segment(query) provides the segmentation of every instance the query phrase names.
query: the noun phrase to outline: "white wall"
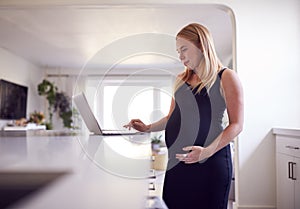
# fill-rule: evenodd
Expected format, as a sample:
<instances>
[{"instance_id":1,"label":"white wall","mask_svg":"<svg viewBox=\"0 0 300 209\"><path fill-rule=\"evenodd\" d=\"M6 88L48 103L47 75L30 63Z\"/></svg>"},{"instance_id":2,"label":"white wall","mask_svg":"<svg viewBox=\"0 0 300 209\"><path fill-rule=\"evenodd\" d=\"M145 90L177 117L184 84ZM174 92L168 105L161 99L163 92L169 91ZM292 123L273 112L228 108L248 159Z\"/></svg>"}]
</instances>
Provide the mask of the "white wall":
<instances>
[{"instance_id":1,"label":"white wall","mask_svg":"<svg viewBox=\"0 0 300 209\"><path fill-rule=\"evenodd\" d=\"M237 197L239 208L275 208L276 201L275 160L275 152L274 137L271 133L272 127L300 127L300 58L300 0L294 0L200 0L88 0L75 0L65 1L55 0L51 3L63 4L86 3L97 4L97 3L108 4L138 4L181 3L185 4L190 3L216 3L225 4L232 8L236 16L237 30L237 69L244 88L245 96L245 123L244 130L240 136L238 147L239 173ZM13 78L19 73L13 73ZM178 14L179 18L185 14Z\"/></svg>"},{"instance_id":2,"label":"white wall","mask_svg":"<svg viewBox=\"0 0 300 209\"><path fill-rule=\"evenodd\" d=\"M17 56L10 52L0 47L0 78L19 84L23 85L28 87L27 113L27 115L35 110L39 111L43 111L44 104L41 96L38 95L37 88L37 84L42 81L44 75L44 71L40 69L36 66L34 64L30 63L22 58ZM0 120L0 129L8 122L4 120Z\"/></svg>"},{"instance_id":3,"label":"white wall","mask_svg":"<svg viewBox=\"0 0 300 209\"><path fill-rule=\"evenodd\" d=\"M241 206L252 205L270 207L275 206L276 199L275 162L275 137L270 133L272 127L300 127L300 94L298 90L300 89L300 72L299 68L300 62L299 58L300 52L300 1L294 0L287 1L249 1L233 5L237 21L237 61L239 74L244 86L245 96L245 128L240 137L239 146L239 203Z\"/></svg>"}]
</instances>

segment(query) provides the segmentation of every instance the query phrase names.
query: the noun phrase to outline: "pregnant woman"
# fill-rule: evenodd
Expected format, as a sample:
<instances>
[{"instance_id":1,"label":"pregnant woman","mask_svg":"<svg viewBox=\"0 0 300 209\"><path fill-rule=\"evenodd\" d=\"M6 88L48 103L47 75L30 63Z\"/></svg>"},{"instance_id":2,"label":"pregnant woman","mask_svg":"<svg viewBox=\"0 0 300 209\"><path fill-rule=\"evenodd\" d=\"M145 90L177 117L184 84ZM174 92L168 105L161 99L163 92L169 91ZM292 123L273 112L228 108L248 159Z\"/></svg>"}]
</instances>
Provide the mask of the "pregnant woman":
<instances>
[{"instance_id":1,"label":"pregnant woman","mask_svg":"<svg viewBox=\"0 0 300 209\"><path fill-rule=\"evenodd\" d=\"M186 68L182 73L178 75L174 87L174 94L171 103L169 114L157 122L147 125L138 119L131 120L125 127L134 129L145 132L160 131L165 129L165 137L169 159L164 182L163 193L163 198L169 209L226 209L227 205L232 173L232 163L229 143L242 131L243 123L243 96L242 87L238 78L234 71L223 66L217 56L211 35L207 28L202 25L195 23L191 23L180 30L176 37L176 46L180 59ZM229 120L229 124L225 127L222 126L222 120L226 110Z\"/></svg>"}]
</instances>

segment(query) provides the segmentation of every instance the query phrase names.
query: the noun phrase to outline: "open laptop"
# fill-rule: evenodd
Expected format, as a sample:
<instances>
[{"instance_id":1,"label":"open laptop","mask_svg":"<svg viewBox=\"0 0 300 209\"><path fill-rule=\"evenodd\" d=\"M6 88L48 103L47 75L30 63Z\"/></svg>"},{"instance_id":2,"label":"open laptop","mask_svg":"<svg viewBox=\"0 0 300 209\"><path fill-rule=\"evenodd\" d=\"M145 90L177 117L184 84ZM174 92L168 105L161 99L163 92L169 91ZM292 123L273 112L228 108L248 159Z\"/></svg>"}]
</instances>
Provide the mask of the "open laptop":
<instances>
[{"instance_id":1,"label":"open laptop","mask_svg":"<svg viewBox=\"0 0 300 209\"><path fill-rule=\"evenodd\" d=\"M73 99L77 108L85 123L90 132L91 132L97 135L128 135L143 134L143 132L141 132L131 131L126 129L122 130L102 130L98 122L89 105L84 93L83 92L81 93L73 96Z\"/></svg>"}]
</instances>

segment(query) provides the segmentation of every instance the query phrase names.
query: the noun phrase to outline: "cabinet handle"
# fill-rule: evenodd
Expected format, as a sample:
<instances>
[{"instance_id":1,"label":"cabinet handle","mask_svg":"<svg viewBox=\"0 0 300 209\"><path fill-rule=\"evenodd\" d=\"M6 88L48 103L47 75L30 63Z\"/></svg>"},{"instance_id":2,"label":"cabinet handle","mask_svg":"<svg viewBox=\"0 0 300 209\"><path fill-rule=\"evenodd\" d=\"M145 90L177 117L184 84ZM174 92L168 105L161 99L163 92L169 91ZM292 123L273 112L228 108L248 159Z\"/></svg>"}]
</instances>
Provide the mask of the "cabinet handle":
<instances>
[{"instance_id":1,"label":"cabinet handle","mask_svg":"<svg viewBox=\"0 0 300 209\"><path fill-rule=\"evenodd\" d=\"M291 170L291 166L292 162L288 162L288 178L291 179L292 179Z\"/></svg>"},{"instance_id":2,"label":"cabinet handle","mask_svg":"<svg viewBox=\"0 0 300 209\"><path fill-rule=\"evenodd\" d=\"M292 149L299 150L300 148L295 146L288 145L284 147L287 147L285 148Z\"/></svg>"},{"instance_id":3,"label":"cabinet handle","mask_svg":"<svg viewBox=\"0 0 300 209\"><path fill-rule=\"evenodd\" d=\"M288 178L293 180L297 180L297 179L294 175L294 166L296 166L296 163L294 162L288 162Z\"/></svg>"},{"instance_id":4,"label":"cabinet handle","mask_svg":"<svg viewBox=\"0 0 300 209\"><path fill-rule=\"evenodd\" d=\"M291 165L292 170L291 168L292 172L292 180L297 180L295 176L294 175L294 166L296 166L296 163L292 162Z\"/></svg>"}]
</instances>

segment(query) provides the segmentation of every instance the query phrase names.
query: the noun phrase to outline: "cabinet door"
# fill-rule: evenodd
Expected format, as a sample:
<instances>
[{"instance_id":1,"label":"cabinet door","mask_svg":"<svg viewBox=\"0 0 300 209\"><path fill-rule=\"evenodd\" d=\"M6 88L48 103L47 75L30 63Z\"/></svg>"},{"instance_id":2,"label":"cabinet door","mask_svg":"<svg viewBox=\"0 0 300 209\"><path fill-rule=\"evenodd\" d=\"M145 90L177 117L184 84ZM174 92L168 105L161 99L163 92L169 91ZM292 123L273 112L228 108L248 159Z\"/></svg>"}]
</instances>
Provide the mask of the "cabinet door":
<instances>
[{"instance_id":1,"label":"cabinet door","mask_svg":"<svg viewBox=\"0 0 300 209\"><path fill-rule=\"evenodd\" d=\"M295 170L294 175L296 176L295 179L296 177L295 184L295 207L296 209L300 208L300 197L299 199L300 195L300 158L294 158L295 163L296 163L294 167Z\"/></svg>"},{"instance_id":2,"label":"cabinet door","mask_svg":"<svg viewBox=\"0 0 300 209\"><path fill-rule=\"evenodd\" d=\"M290 178L291 174L290 162L294 162L294 158L290 156L283 154L277 153L277 205L277 209L294 209L294 195L295 189L294 187L295 181Z\"/></svg>"}]
</instances>

